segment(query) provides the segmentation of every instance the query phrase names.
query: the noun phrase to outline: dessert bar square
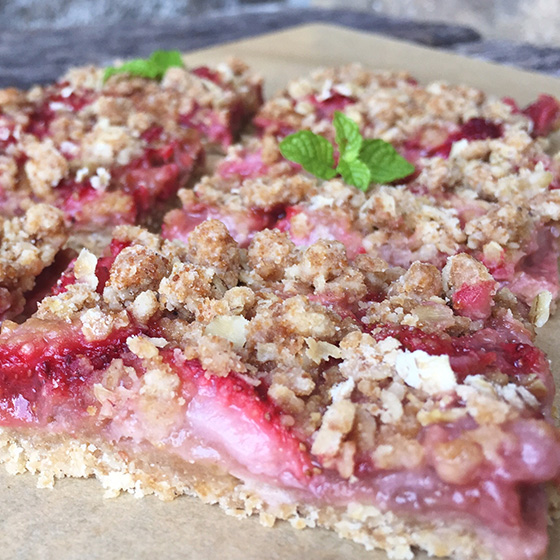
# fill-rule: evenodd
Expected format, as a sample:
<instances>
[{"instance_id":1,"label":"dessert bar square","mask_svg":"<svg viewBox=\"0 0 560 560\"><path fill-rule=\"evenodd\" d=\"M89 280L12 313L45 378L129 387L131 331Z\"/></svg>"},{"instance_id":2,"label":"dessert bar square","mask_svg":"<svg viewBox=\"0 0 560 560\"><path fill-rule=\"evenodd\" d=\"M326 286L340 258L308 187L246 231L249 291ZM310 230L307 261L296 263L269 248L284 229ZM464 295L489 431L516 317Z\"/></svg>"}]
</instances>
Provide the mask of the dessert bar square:
<instances>
[{"instance_id":1,"label":"dessert bar square","mask_svg":"<svg viewBox=\"0 0 560 560\"><path fill-rule=\"evenodd\" d=\"M96 476L112 495L124 490L139 495L154 493L164 498L190 493L240 516L256 513L269 526L277 519L290 519L299 526L324 526L370 547L382 547L394 558L411 559L413 548L461 559L527 560L541 558L547 546L547 492L560 474L560 434L550 418L554 386L547 359L534 344L532 328L518 312L515 299L495 281L484 266L465 253L449 257L442 269L415 261L406 271L364 253L349 262L342 243L325 239L301 249L279 230L257 231L246 250L239 247L222 223L208 219L193 230L186 243L165 240L140 228L120 226L105 256L99 259L84 249L60 282L57 294L41 301L37 313L21 325L5 321L0 338L0 457L11 472L38 471L44 486L63 476ZM472 290L482 295L476 310L464 304L464 295Z\"/></svg>"},{"instance_id":2,"label":"dessert bar square","mask_svg":"<svg viewBox=\"0 0 560 560\"><path fill-rule=\"evenodd\" d=\"M549 292L553 301L558 297L558 223L560 216L560 173L557 160L551 154L550 134L560 123L560 106L554 98L544 95L522 113L512 101L490 97L477 89L434 82L422 87L411 76L400 73L373 72L356 65L325 70L291 83L287 90L266 102L254 121L265 133L231 149L212 177L204 177L191 192L181 192L182 210L173 210L165 217L163 235L186 240L190 230L206 216L224 221L238 242L245 245L254 233L264 228L277 228L288 233L294 243L305 246L321 238L343 241L351 258L363 252L383 258L392 265L409 267L416 259L442 268L449 256L466 251L485 264L496 279L529 306L541 292ZM334 139L332 116L336 108L356 122L365 138L378 138L391 143L416 167L412 175L389 184L372 184L365 193L337 179L326 181L318 179L283 158L277 145L285 134L304 128Z\"/></svg>"},{"instance_id":3,"label":"dessert bar square","mask_svg":"<svg viewBox=\"0 0 560 560\"><path fill-rule=\"evenodd\" d=\"M55 84L24 91L9 89L0 91L0 214L9 217L20 215L31 203L46 202L63 210L71 232L71 243L77 247L85 245L95 249L108 241L113 227L122 223L156 225L180 188L186 186L202 168L206 149L215 150L229 145L261 103L261 79L251 73L241 61L233 60L213 68L203 66L190 69L178 67L168 68L161 81L117 73L104 80L104 69L93 67L72 69Z\"/></svg>"}]
</instances>

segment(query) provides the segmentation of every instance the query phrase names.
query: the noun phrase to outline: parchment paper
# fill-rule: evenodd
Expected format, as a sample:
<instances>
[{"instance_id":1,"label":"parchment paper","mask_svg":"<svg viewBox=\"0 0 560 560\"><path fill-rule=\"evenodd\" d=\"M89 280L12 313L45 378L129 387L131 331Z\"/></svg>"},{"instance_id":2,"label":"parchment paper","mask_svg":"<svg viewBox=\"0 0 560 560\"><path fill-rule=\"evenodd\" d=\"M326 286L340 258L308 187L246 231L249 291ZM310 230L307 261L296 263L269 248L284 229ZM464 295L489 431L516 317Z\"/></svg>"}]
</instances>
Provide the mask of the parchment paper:
<instances>
[{"instance_id":1,"label":"parchment paper","mask_svg":"<svg viewBox=\"0 0 560 560\"><path fill-rule=\"evenodd\" d=\"M127 495L111 500L102 499L103 490L95 480L65 480L58 482L53 490L36 489L36 478L30 475L10 476L0 466L0 559L83 559L171 559L210 560L226 558L233 560L332 560L342 558L357 560L387 560L382 552L368 552L361 546L339 538L331 532L319 529L298 531L281 522L273 529L263 528L255 518L241 521L225 515L218 507L206 506L195 499L181 498L165 503L152 496L139 500ZM474 85L494 94L512 96L522 103L528 102L544 91L560 97L560 80L546 76L464 58L458 56L333 26L312 25L193 53L189 58L190 63L216 63L233 54L243 58L265 76L268 95L285 85L289 79L316 67L359 61L373 68L404 69L411 71L421 82L438 79ZM556 375L560 368L560 347L557 342L560 323L560 312L539 334L539 343L549 354ZM552 530L549 560L560 558L560 530L557 524Z\"/></svg>"}]
</instances>

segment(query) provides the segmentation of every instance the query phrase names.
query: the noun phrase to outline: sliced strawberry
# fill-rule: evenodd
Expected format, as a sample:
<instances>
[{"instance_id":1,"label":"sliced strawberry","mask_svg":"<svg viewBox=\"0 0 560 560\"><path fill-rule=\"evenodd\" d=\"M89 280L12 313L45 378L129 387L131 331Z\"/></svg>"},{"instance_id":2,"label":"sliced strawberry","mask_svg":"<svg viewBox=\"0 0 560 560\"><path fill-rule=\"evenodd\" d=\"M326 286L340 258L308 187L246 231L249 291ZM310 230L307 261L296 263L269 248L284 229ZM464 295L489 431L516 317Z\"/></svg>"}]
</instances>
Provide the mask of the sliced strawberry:
<instances>
[{"instance_id":1,"label":"sliced strawberry","mask_svg":"<svg viewBox=\"0 0 560 560\"><path fill-rule=\"evenodd\" d=\"M533 136L546 136L558 128L560 121L560 104L557 99L549 95L541 94L535 102L528 106L522 111L533 123Z\"/></svg>"},{"instance_id":2,"label":"sliced strawberry","mask_svg":"<svg viewBox=\"0 0 560 560\"><path fill-rule=\"evenodd\" d=\"M196 393L188 407L187 415L193 432L207 444L215 446L220 452L224 452L254 475L263 475L280 480L286 485L300 487L307 484L313 472L313 465L311 457L302 441L282 423L282 412L265 396L261 396L254 387L232 373L225 377L211 375L203 369L198 361L190 361L179 364L174 359L174 366L183 380L196 384Z\"/></svg>"},{"instance_id":3,"label":"sliced strawberry","mask_svg":"<svg viewBox=\"0 0 560 560\"><path fill-rule=\"evenodd\" d=\"M458 314L468 317L474 320L482 319L486 319L490 316L493 304L493 296L496 290L496 283L491 280L470 284L465 284L455 291L452 297L453 307Z\"/></svg>"}]
</instances>

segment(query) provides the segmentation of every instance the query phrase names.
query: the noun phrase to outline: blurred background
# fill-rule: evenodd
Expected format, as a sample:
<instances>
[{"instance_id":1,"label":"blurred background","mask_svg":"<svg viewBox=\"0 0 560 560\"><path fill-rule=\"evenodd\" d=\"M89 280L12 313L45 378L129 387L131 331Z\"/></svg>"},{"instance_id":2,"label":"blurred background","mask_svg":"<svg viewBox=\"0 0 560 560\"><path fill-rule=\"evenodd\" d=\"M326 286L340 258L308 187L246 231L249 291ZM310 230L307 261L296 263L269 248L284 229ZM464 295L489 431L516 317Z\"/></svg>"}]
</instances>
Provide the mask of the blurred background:
<instances>
[{"instance_id":1,"label":"blurred background","mask_svg":"<svg viewBox=\"0 0 560 560\"><path fill-rule=\"evenodd\" d=\"M321 8L363 11L373 14L411 19L417 21L437 21L469 26L478 31L485 39L504 39L544 46L560 46L560 0L227 0L0 0L0 28L9 29L67 27L78 25L114 24L125 20L130 23L135 21L172 20L179 18L193 19L213 15L237 15L248 12L282 13L288 10Z\"/></svg>"},{"instance_id":2,"label":"blurred background","mask_svg":"<svg viewBox=\"0 0 560 560\"><path fill-rule=\"evenodd\" d=\"M186 52L298 25L313 23L332 23L363 31L372 32L477 58L560 76L560 0L0 0L0 88L9 86L28 87L33 83L46 83L61 75L69 66L90 63L105 65L119 58L145 57L158 48L175 48Z\"/></svg>"}]
</instances>

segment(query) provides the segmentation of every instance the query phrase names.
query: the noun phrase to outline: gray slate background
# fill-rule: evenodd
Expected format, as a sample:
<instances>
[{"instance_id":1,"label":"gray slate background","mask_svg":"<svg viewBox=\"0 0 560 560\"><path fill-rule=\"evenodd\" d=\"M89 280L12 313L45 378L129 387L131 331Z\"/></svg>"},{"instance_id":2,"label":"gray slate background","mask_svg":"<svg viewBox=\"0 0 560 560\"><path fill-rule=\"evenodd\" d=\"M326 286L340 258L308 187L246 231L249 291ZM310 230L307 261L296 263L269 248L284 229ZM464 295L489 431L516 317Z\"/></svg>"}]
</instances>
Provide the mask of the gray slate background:
<instances>
[{"instance_id":1,"label":"gray slate background","mask_svg":"<svg viewBox=\"0 0 560 560\"><path fill-rule=\"evenodd\" d=\"M183 5L186 11L196 5L204 5L210 15L176 18L159 21L146 21L141 6L132 0L120 0L119 6L130 6L130 12L118 10L119 17L125 18L109 25L102 17L103 23L56 28L52 26L19 30L7 25L6 12L14 9L14 2L0 0L0 87L16 86L23 87L55 80L70 66L88 63L106 64L116 58L146 56L157 48L176 48L187 51L280 29L303 23L327 22L378 33L431 46L438 47L481 58L560 75L560 48L537 47L505 41L483 40L477 32L470 28L456 25L421 22L347 10L289 8L296 0L288 0L264 3L253 0L245 0L240 8L240 0L191 0ZM44 1L34 0L21 0L37 10L32 22L45 21L51 10L66 4L63 0ZM90 3L92 10L106 10L109 0ZM70 7L67 12L59 13L55 22L68 22L72 12ZM221 6L230 11L230 15L216 15L215 10ZM173 5L161 0L161 16L167 14L165 6ZM19 12L20 22L24 14Z\"/></svg>"}]
</instances>

